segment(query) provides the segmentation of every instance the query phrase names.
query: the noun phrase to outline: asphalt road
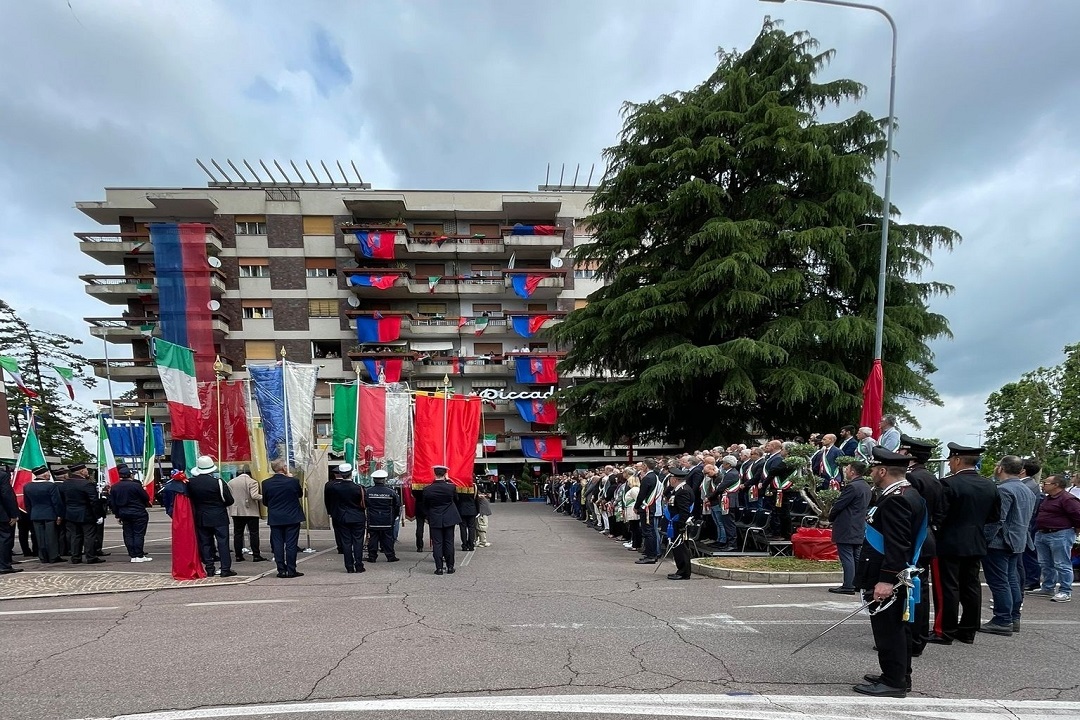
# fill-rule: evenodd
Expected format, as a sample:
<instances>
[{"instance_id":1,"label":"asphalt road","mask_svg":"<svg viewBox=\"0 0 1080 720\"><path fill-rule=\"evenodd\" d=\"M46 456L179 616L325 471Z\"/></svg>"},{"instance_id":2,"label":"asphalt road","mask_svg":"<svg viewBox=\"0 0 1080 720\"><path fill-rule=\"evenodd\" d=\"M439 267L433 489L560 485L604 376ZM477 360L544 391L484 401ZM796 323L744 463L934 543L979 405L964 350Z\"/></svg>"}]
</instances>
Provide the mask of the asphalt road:
<instances>
[{"instance_id":1,"label":"asphalt road","mask_svg":"<svg viewBox=\"0 0 1080 720\"><path fill-rule=\"evenodd\" d=\"M317 553L303 558L304 578L260 577L246 584L3 601L0 605L0 704L9 718L103 718L142 713L147 720L182 720L207 717L344 718L378 713L381 718L520 718L662 716L753 718L891 718L926 712L933 718L1080 718L1080 606L1033 599L1026 606L1022 633L1011 638L980 636L974 646L930 647L916 665L913 694L905 701L873 701L852 694L851 685L877 669L867 620L858 617L793 658L791 650L856 606L815 586L759 586L701 578L679 583L664 579L668 567L636 566L634 553L542 505L495 503L490 538L494 546L459 556L456 575L434 576L431 555L414 552L411 524L402 530L401 563L369 565L365 574L347 575L326 531L312 534ZM167 556L155 551L161 561L128 566L117 553L94 570L167 572ZM250 576L273 568L272 564L239 563L237 570Z\"/></svg>"}]
</instances>

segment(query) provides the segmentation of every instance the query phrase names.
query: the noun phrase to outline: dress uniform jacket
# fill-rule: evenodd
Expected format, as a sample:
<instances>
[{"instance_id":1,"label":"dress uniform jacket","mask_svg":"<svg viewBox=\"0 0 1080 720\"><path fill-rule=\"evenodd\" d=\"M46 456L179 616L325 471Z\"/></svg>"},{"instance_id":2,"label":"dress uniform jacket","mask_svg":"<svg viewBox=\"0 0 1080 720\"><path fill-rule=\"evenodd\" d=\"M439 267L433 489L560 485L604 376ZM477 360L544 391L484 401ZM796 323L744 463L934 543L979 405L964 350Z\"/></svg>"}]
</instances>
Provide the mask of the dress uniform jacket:
<instances>
[{"instance_id":1,"label":"dress uniform jacket","mask_svg":"<svg viewBox=\"0 0 1080 720\"><path fill-rule=\"evenodd\" d=\"M945 478L943 482L947 510L940 531L937 536L937 551L939 555L961 557L982 556L986 554L987 546L983 528L985 524L998 521L1000 516L1000 499L994 483L978 474L974 469L966 469Z\"/></svg>"},{"instance_id":2,"label":"dress uniform jacket","mask_svg":"<svg viewBox=\"0 0 1080 720\"><path fill-rule=\"evenodd\" d=\"M365 513L365 494L361 486L351 482L342 481L328 484L325 491L325 499L328 510L335 522L345 524L359 523L364 524L367 520Z\"/></svg>"},{"instance_id":3,"label":"dress uniform jacket","mask_svg":"<svg viewBox=\"0 0 1080 720\"><path fill-rule=\"evenodd\" d=\"M870 589L880 582L896 584L897 574L909 566L913 558L914 545L926 513L924 502L916 489L905 481L886 488L871 501L866 520L866 527L876 529L884 538L884 555L873 548L868 540L864 541L856 574L856 587Z\"/></svg>"},{"instance_id":4,"label":"dress uniform jacket","mask_svg":"<svg viewBox=\"0 0 1080 720\"><path fill-rule=\"evenodd\" d=\"M921 464L917 463L911 466L907 474L907 479L925 501L928 514L928 520L930 529L922 550L921 557L928 560L937 556L937 546L936 537L940 530L945 517L945 506L944 491L941 481Z\"/></svg>"},{"instance_id":5,"label":"dress uniform jacket","mask_svg":"<svg viewBox=\"0 0 1080 720\"><path fill-rule=\"evenodd\" d=\"M303 495L303 491L299 481L295 478L279 474L275 474L263 482L262 491L262 502L268 509L267 525L272 526L281 526L298 525L304 522L305 516L301 504Z\"/></svg>"},{"instance_id":6,"label":"dress uniform jacket","mask_svg":"<svg viewBox=\"0 0 1080 720\"><path fill-rule=\"evenodd\" d=\"M192 476L188 481L187 485L189 498L193 506L195 523L196 527L215 527L228 526L230 521L227 507L233 504L233 497L227 483L219 479L216 475L207 474Z\"/></svg>"},{"instance_id":7,"label":"dress uniform jacket","mask_svg":"<svg viewBox=\"0 0 1080 720\"><path fill-rule=\"evenodd\" d=\"M95 484L87 478L73 476L63 482L63 494L65 498L65 519L74 523L94 523L97 518L94 508L98 498L98 494Z\"/></svg>"},{"instance_id":8,"label":"dress uniform jacket","mask_svg":"<svg viewBox=\"0 0 1080 720\"><path fill-rule=\"evenodd\" d=\"M456 486L448 481L444 480L437 480L424 488L422 497L425 514L430 526L436 528L458 526L462 521L456 505Z\"/></svg>"},{"instance_id":9,"label":"dress uniform jacket","mask_svg":"<svg viewBox=\"0 0 1080 720\"><path fill-rule=\"evenodd\" d=\"M24 505L31 521L40 522L55 522L57 518L64 518L65 510L56 482L31 482L26 484L23 489Z\"/></svg>"},{"instance_id":10,"label":"dress uniform jacket","mask_svg":"<svg viewBox=\"0 0 1080 720\"><path fill-rule=\"evenodd\" d=\"M397 492L393 489L384 485L376 484L366 490L367 521L370 528L382 528L393 527L397 520L400 510L400 501Z\"/></svg>"},{"instance_id":11,"label":"dress uniform jacket","mask_svg":"<svg viewBox=\"0 0 1080 720\"><path fill-rule=\"evenodd\" d=\"M147 507L151 504L148 494L139 481L125 480L115 484L110 491L110 504L115 515L121 519L131 519L144 517L148 515Z\"/></svg>"}]
</instances>

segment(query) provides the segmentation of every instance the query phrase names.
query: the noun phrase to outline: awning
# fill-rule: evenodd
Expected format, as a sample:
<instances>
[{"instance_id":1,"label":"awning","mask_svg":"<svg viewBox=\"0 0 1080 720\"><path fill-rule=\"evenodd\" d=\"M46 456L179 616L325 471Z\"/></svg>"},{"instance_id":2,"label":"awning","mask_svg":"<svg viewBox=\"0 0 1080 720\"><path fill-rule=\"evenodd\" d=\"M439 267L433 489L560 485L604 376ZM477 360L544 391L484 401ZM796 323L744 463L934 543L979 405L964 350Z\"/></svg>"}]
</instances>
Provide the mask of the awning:
<instances>
[{"instance_id":1,"label":"awning","mask_svg":"<svg viewBox=\"0 0 1080 720\"><path fill-rule=\"evenodd\" d=\"M452 350L454 346L452 341L412 341L410 344L411 349L417 351L431 351Z\"/></svg>"}]
</instances>

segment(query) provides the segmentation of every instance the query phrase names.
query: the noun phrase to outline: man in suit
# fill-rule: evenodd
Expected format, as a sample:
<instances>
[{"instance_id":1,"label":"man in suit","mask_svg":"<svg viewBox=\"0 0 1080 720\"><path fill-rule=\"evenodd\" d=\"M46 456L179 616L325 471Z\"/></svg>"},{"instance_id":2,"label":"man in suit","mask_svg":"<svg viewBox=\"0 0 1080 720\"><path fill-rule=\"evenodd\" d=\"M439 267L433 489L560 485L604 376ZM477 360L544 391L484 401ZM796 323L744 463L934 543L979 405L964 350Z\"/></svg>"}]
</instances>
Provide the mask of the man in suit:
<instances>
[{"instance_id":1,"label":"man in suit","mask_svg":"<svg viewBox=\"0 0 1080 720\"><path fill-rule=\"evenodd\" d=\"M994 483L979 474L975 467L984 448L969 447L948 443L950 473L943 481L947 509L937 541L938 562L941 573L941 634L930 637L928 642L950 646L955 639L967 644L974 643L976 633L981 623L981 598L980 563L988 548L983 530L985 523L998 521L1000 514L1000 500Z\"/></svg>"},{"instance_id":2,"label":"man in suit","mask_svg":"<svg viewBox=\"0 0 1080 720\"><path fill-rule=\"evenodd\" d=\"M376 562L379 549L383 552L387 562L397 562L393 533L394 527L398 520L400 509L400 500L396 491L386 486L388 473L385 469L374 470L371 475L374 485L366 490L367 523L368 533L367 560L372 563Z\"/></svg>"},{"instance_id":3,"label":"man in suit","mask_svg":"<svg viewBox=\"0 0 1080 720\"><path fill-rule=\"evenodd\" d=\"M857 450L859 441L855 436L856 430L853 425L846 425L841 428L839 438L841 456L850 457L854 457Z\"/></svg>"},{"instance_id":4,"label":"man in suit","mask_svg":"<svg viewBox=\"0 0 1080 720\"><path fill-rule=\"evenodd\" d=\"M795 468L786 464L787 458L797 445L793 442L785 442L773 441L779 446L768 459L765 466L767 474L766 497L766 507L773 513L770 519L771 532L785 540L789 540L793 532L791 513L792 500L799 492L793 487L790 478L795 472Z\"/></svg>"},{"instance_id":5,"label":"man in suit","mask_svg":"<svg viewBox=\"0 0 1080 720\"><path fill-rule=\"evenodd\" d=\"M910 611L907 589L903 584L898 584L900 572L915 570L916 555L921 552L920 537L926 525L925 502L905 478L909 457L878 447L873 447L871 477L876 490L866 517L866 532L855 584L864 591L864 600L882 603L895 596L895 602L870 617L881 673L864 675L866 683L853 686L856 692L870 696L904 698L911 687L911 624L906 616Z\"/></svg>"},{"instance_id":6,"label":"man in suit","mask_svg":"<svg viewBox=\"0 0 1080 720\"><path fill-rule=\"evenodd\" d=\"M208 577L215 575L214 555L216 542L216 551L221 563L220 577L236 576L236 572L231 569L231 556L229 546L229 517L227 508L233 504L234 500L228 485L218 476L216 464L211 457L203 455L198 458L187 484L188 496L193 507L195 525L199 541L201 557Z\"/></svg>"},{"instance_id":7,"label":"man in suit","mask_svg":"<svg viewBox=\"0 0 1080 720\"><path fill-rule=\"evenodd\" d=\"M833 489L841 480L841 471L838 461L841 456L841 451L836 446L836 436L832 434L826 434L821 439L821 446L812 456L810 460L810 469L818 479L818 489Z\"/></svg>"},{"instance_id":8,"label":"man in suit","mask_svg":"<svg viewBox=\"0 0 1080 720\"><path fill-rule=\"evenodd\" d=\"M14 567L12 555L15 541L15 533L20 512L15 494L11 485L10 476L5 470L0 470L0 574L10 574L22 571Z\"/></svg>"},{"instance_id":9,"label":"man in suit","mask_svg":"<svg viewBox=\"0 0 1080 720\"><path fill-rule=\"evenodd\" d=\"M688 472L685 478L685 483L691 490L694 496L693 517L698 522L702 517L701 488L704 482L704 472L705 464L704 460L700 457L692 455L684 455L683 460L684 466L688 467Z\"/></svg>"},{"instance_id":10,"label":"man in suit","mask_svg":"<svg viewBox=\"0 0 1080 720\"><path fill-rule=\"evenodd\" d=\"M918 567L923 570L921 576L921 598L917 608L912 630L912 657L921 656L930 636L929 609L932 596L935 610L935 634L940 634L940 569L937 559L937 537L945 517L944 489L940 480L925 467L937 444L902 435L899 452L908 455L911 459L906 478L918 492L926 504L928 516L928 533L921 552Z\"/></svg>"},{"instance_id":11,"label":"man in suit","mask_svg":"<svg viewBox=\"0 0 1080 720\"><path fill-rule=\"evenodd\" d=\"M58 465L51 470L52 479L56 486L60 495L61 504L65 504L64 491L64 482L68 477L68 468L63 465ZM70 554L69 539L62 512L61 517L61 522L57 528L59 551L59 556L66 556Z\"/></svg>"},{"instance_id":12,"label":"man in suit","mask_svg":"<svg viewBox=\"0 0 1080 720\"><path fill-rule=\"evenodd\" d=\"M476 522L479 511L476 492L458 492L456 499L459 514L462 519L460 530L462 551L475 551L477 529Z\"/></svg>"},{"instance_id":13,"label":"man in suit","mask_svg":"<svg viewBox=\"0 0 1080 720\"><path fill-rule=\"evenodd\" d=\"M456 487L447 479L448 467L437 465L433 467L434 481L423 489L422 499L432 538L436 575L443 575L445 566L447 574L454 574L454 540L455 530L462 520L456 505Z\"/></svg>"},{"instance_id":14,"label":"man in suit","mask_svg":"<svg viewBox=\"0 0 1080 720\"><path fill-rule=\"evenodd\" d=\"M416 551L420 553L424 552L424 538L426 522L426 514L424 516L422 496L423 488L410 488L413 497L414 517L414 521L416 524L415 539L416 543ZM495 483L490 483L493 489Z\"/></svg>"},{"instance_id":15,"label":"man in suit","mask_svg":"<svg viewBox=\"0 0 1080 720\"><path fill-rule=\"evenodd\" d=\"M846 482L829 513L832 539L836 546L843 572L843 579L841 587L829 588L829 593L854 595L857 590L854 584L856 569L858 565L865 534L866 513L871 500L872 490L865 480L867 466L859 461L852 461L843 470Z\"/></svg>"},{"instance_id":16,"label":"man in suit","mask_svg":"<svg viewBox=\"0 0 1080 720\"><path fill-rule=\"evenodd\" d=\"M234 500L231 510L233 521L233 546L236 562L246 561L243 554L244 544L244 531L248 532L252 561L257 562L268 561L261 554L260 549L259 502L262 497L258 482L250 475L248 467L243 467L241 472L229 481L228 485Z\"/></svg>"},{"instance_id":17,"label":"man in suit","mask_svg":"<svg viewBox=\"0 0 1080 720\"><path fill-rule=\"evenodd\" d=\"M286 474L287 465L283 457L271 461L271 469L275 474L262 483L262 502L268 509L267 523L270 527L271 545L278 571L277 578L291 578L300 577L305 574L296 570L296 561L300 528L305 519L302 506L303 490L298 480L290 475Z\"/></svg>"},{"instance_id":18,"label":"man in suit","mask_svg":"<svg viewBox=\"0 0 1080 720\"><path fill-rule=\"evenodd\" d=\"M57 485L52 479L48 467L43 465L32 470L33 480L23 488L24 506L34 528L39 561L44 564L61 562L58 534L58 529L64 514L64 508Z\"/></svg>"},{"instance_id":19,"label":"man in suit","mask_svg":"<svg viewBox=\"0 0 1080 720\"><path fill-rule=\"evenodd\" d=\"M657 534L655 517L659 499L663 491L656 471L657 463L655 459L649 458L637 464L640 478L639 492L634 507L634 512L638 515L641 528L643 543L643 556L634 562L638 564L655 564L659 557L659 539Z\"/></svg>"},{"instance_id":20,"label":"man in suit","mask_svg":"<svg viewBox=\"0 0 1080 720\"><path fill-rule=\"evenodd\" d=\"M883 415L879 423L879 435L878 444L883 447L891 451L896 452L900 446L901 442L901 433L896 427L896 419L894 415L887 414Z\"/></svg>"},{"instance_id":21,"label":"man in suit","mask_svg":"<svg viewBox=\"0 0 1080 720\"><path fill-rule=\"evenodd\" d=\"M65 510L64 516L68 530L72 564L79 564L83 562L94 564L105 562L102 558L95 556L93 544L95 535L94 528L96 520L95 505L98 499L98 493L95 485L89 478L89 471L84 462L69 466L69 478L63 483L63 491Z\"/></svg>"},{"instance_id":22,"label":"man in suit","mask_svg":"<svg viewBox=\"0 0 1080 720\"><path fill-rule=\"evenodd\" d=\"M666 577L670 580L689 580L691 576L690 554L689 545L683 536L687 523L693 516L693 510L695 503L695 493L687 481L689 474L680 476L674 473L668 477L668 483L672 490L667 504L668 538L674 544L672 554L677 570Z\"/></svg>"},{"instance_id":23,"label":"man in suit","mask_svg":"<svg viewBox=\"0 0 1080 720\"><path fill-rule=\"evenodd\" d=\"M1000 502L1000 515L997 522L988 523L983 530L988 544L982 564L987 584L993 596L993 618L979 628L979 632L1008 636L1019 630L1023 592L1019 567L1021 555L1032 543L1028 531L1036 502L1036 495L1023 484L1019 477L1024 462L1016 455L1006 455L1000 459L993 470Z\"/></svg>"},{"instance_id":24,"label":"man in suit","mask_svg":"<svg viewBox=\"0 0 1080 720\"><path fill-rule=\"evenodd\" d=\"M149 517L147 509L150 505L149 496L142 484L134 478L130 469L126 465L119 469L120 479L110 490L109 499L111 509L122 525L124 543L132 563L148 562L153 559L145 554L144 543Z\"/></svg>"},{"instance_id":25,"label":"man in suit","mask_svg":"<svg viewBox=\"0 0 1080 720\"><path fill-rule=\"evenodd\" d=\"M366 572L363 560L366 514L365 497L363 487L351 481L352 475L352 466L346 463L338 466L335 471L336 481L328 484L324 492L324 499L327 511L340 535L346 572L351 573Z\"/></svg>"}]
</instances>

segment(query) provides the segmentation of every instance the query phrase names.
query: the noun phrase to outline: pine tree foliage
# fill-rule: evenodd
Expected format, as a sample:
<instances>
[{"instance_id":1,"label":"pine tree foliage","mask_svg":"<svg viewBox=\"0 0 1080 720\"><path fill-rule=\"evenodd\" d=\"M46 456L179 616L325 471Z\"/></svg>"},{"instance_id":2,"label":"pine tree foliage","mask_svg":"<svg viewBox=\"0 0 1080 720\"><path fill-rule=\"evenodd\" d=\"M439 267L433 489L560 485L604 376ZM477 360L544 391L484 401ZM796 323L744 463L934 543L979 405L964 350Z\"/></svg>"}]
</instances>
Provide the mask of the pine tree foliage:
<instances>
[{"instance_id":1,"label":"pine tree foliage","mask_svg":"<svg viewBox=\"0 0 1080 720\"><path fill-rule=\"evenodd\" d=\"M873 351L881 202L873 187L874 169L885 153L885 123L863 112L829 123L818 116L823 109L859 100L865 88L852 80L817 81L833 52L817 52L817 43L804 32L786 33L768 19L752 47L742 54L720 51L718 69L700 86L640 104L627 103L621 141L605 151L607 171L591 203L593 240L574 249L574 261L593 264L606 284L550 334L572 347L560 369L594 374L592 379L564 391L566 430L613 444L627 438L681 440L687 447L744 437L750 427L769 433L799 433L857 422ZM949 285L921 280L935 248L951 249L960 237L946 227L891 224L883 349L887 410L904 416L902 400L941 403L928 377L936 370L928 341L950 335L946 317L928 311L929 298L952 291Z\"/></svg>"},{"instance_id":2,"label":"pine tree foliage","mask_svg":"<svg viewBox=\"0 0 1080 720\"><path fill-rule=\"evenodd\" d=\"M27 386L40 395L31 401L12 383L8 383L6 391L12 440L17 452L22 443L25 431L24 405L29 402L34 411L38 436L46 456L56 456L67 462L89 460L90 456L83 444L84 434L96 431L93 422L95 416L83 406L71 400L63 383L52 369L53 365L71 368L78 382L87 387L93 387L97 380L92 374L86 374L89 364L86 358L73 350L83 341L71 337L34 328L19 316L9 304L0 299L0 354L16 358Z\"/></svg>"}]
</instances>

